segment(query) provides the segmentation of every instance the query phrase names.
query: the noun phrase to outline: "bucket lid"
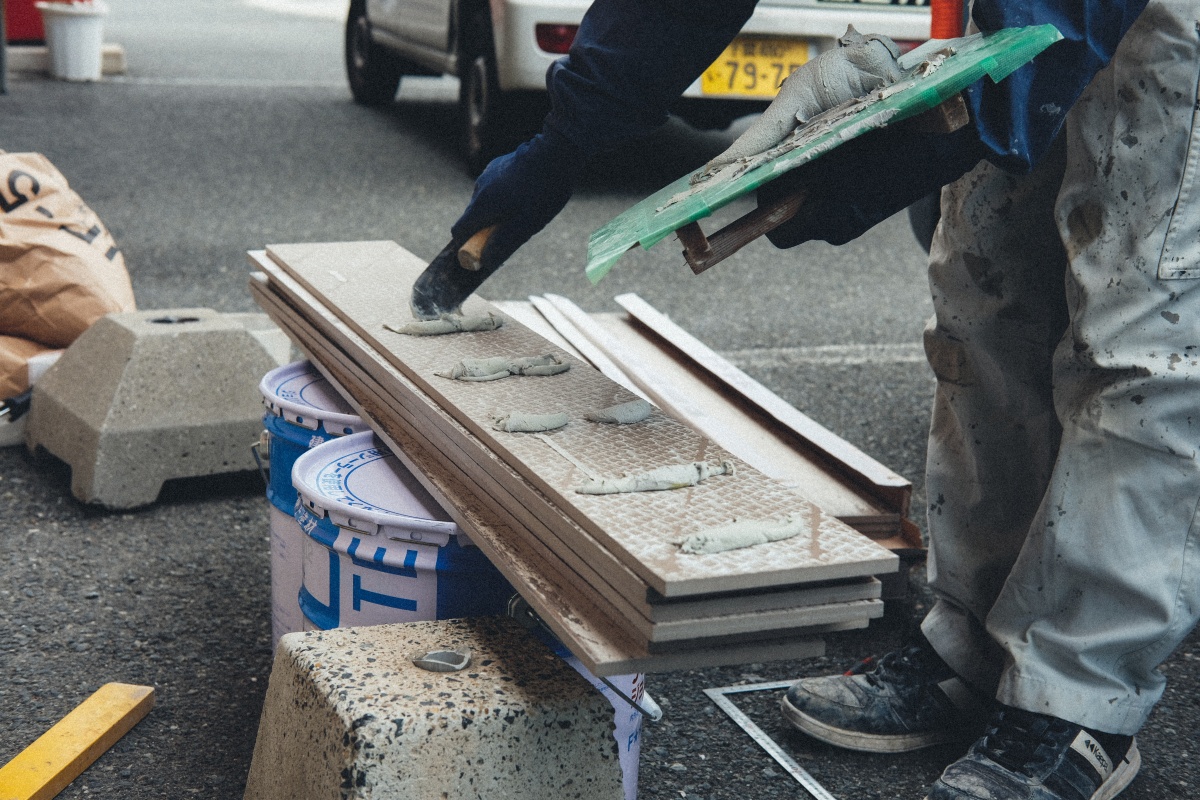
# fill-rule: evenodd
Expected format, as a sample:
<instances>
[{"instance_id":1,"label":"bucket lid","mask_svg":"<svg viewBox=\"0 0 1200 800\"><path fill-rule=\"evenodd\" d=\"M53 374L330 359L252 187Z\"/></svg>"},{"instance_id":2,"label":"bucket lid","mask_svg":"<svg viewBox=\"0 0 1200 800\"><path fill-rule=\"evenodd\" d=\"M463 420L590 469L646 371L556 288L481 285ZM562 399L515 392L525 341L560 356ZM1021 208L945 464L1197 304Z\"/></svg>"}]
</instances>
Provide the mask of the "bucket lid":
<instances>
[{"instance_id":1,"label":"bucket lid","mask_svg":"<svg viewBox=\"0 0 1200 800\"><path fill-rule=\"evenodd\" d=\"M102 16L107 14L109 9L104 0L52 0L48 1L43 0L35 3L35 7L44 15L57 16Z\"/></svg>"},{"instance_id":2,"label":"bucket lid","mask_svg":"<svg viewBox=\"0 0 1200 800\"><path fill-rule=\"evenodd\" d=\"M293 465L292 480L303 505L319 517L327 517L340 527L368 534L378 534L388 538L439 544L447 544L450 536L459 533L456 524L404 466L369 430L326 442L302 454Z\"/></svg>"},{"instance_id":3,"label":"bucket lid","mask_svg":"<svg viewBox=\"0 0 1200 800\"><path fill-rule=\"evenodd\" d=\"M258 384L264 405L274 414L290 423L315 431L323 422L328 433L338 436L365 431L368 427L327 379L308 361L302 360L270 370Z\"/></svg>"}]
</instances>

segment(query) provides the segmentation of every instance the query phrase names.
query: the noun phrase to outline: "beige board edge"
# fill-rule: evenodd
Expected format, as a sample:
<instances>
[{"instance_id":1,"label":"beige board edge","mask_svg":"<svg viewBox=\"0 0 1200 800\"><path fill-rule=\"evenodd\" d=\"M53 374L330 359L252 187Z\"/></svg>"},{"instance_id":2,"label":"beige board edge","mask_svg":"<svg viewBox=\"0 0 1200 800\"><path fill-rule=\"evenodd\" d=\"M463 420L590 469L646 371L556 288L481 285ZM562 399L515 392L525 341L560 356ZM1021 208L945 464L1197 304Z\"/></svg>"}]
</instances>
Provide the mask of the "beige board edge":
<instances>
[{"instance_id":1,"label":"beige board edge","mask_svg":"<svg viewBox=\"0 0 1200 800\"><path fill-rule=\"evenodd\" d=\"M655 643L718 638L741 635L761 635L765 632L775 632L875 618L883 614L882 600L874 599L809 606L801 608L727 615L710 619L656 623L650 642Z\"/></svg>"},{"instance_id":2,"label":"beige board edge","mask_svg":"<svg viewBox=\"0 0 1200 800\"><path fill-rule=\"evenodd\" d=\"M870 619L858 619L849 622L837 623L794 631L785 631L774 637L768 639L760 637L746 638L734 636L727 639L698 646L685 642L651 643L649 651L651 657L668 658L674 656L681 658L680 663L687 663L685 659L691 657L696 659L696 666L683 668L700 668L705 652L714 654L723 650L735 651L739 648L754 648L769 652L778 646L818 635L823 636L834 633L866 629L870 623ZM646 672L659 671L647 668Z\"/></svg>"},{"instance_id":3,"label":"beige board edge","mask_svg":"<svg viewBox=\"0 0 1200 800\"><path fill-rule=\"evenodd\" d=\"M825 584L818 584L802 588L787 587L770 592L738 593L702 597L695 600L688 599L669 602L651 603L651 620L655 622L670 622L695 620L704 616L715 602L728 614L735 614L771 611L803 605L812 605L859 600L879 599L882 595L882 583L878 578L869 577Z\"/></svg>"},{"instance_id":4,"label":"beige board edge","mask_svg":"<svg viewBox=\"0 0 1200 800\"><path fill-rule=\"evenodd\" d=\"M625 673L608 673L613 674L626 674L634 672L659 673L734 665L821 657L825 652L825 642L818 636L808 635L801 637L785 637L779 640L741 644L733 644L705 650L655 653L625 662ZM864 622L831 628L827 632L841 632L865 628L869 624Z\"/></svg>"}]
</instances>

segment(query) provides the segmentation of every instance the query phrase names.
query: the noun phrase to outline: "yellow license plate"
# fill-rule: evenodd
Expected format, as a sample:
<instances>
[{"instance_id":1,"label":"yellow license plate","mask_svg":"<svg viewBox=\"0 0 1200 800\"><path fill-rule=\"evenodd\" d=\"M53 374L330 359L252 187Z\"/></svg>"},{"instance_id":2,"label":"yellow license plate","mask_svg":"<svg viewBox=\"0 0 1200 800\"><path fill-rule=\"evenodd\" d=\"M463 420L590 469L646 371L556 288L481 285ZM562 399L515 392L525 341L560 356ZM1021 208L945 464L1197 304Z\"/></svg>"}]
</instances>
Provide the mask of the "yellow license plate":
<instances>
[{"instance_id":1,"label":"yellow license plate","mask_svg":"<svg viewBox=\"0 0 1200 800\"><path fill-rule=\"evenodd\" d=\"M722 54L701 76L701 90L704 95L769 98L774 97L783 81L798 67L809 60L809 43L804 40L774 37L740 36L733 41Z\"/></svg>"}]
</instances>

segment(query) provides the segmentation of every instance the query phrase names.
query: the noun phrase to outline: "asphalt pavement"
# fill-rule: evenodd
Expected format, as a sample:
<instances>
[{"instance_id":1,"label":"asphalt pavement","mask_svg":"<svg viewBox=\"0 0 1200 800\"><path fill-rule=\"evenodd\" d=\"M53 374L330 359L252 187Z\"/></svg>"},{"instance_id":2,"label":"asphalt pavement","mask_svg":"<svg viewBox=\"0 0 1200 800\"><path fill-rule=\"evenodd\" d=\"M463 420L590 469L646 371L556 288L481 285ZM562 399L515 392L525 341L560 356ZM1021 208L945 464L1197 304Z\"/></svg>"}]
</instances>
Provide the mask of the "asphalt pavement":
<instances>
[{"instance_id":1,"label":"asphalt pavement","mask_svg":"<svg viewBox=\"0 0 1200 800\"><path fill-rule=\"evenodd\" d=\"M0 150L44 152L108 225L126 257L140 309L206 307L252 312L244 253L271 243L391 239L427 259L441 248L473 187L458 155L453 83L407 80L395 105L372 111L352 104L341 68L341 8L336 0L113 0L105 38L126 46L129 75L84 85L14 74L0 103ZM69 494L69 470L52 458L16 447L0 450L0 763L7 761L105 681L154 685L158 704L148 717L60 795L65 798L240 798L270 667L268 506L256 474L173 482L154 505L124 513L83 506ZM925 505L921 476L933 378L920 358L920 331L929 312L923 254L899 216L842 249L813 244L781 252L761 240L702 277L693 277L671 244L630 254L598 288L581 275L588 232L721 149L737 131L700 133L672 122L658 136L593 168L565 212L515 257L481 292L494 300L552 291L566 295L590 311L616 311L612 296L635 291L805 412L914 482L914 519ZM765 683L836 671L895 646L929 601L918 569L910 596L865 631L830 636L825 658L648 676L648 688L667 713L642 736L641 794L667 798L795 798L806 794L707 699L702 689L741 683ZM946 746L914 755L878 756L839 752L787 730L776 710L778 691L739 694L737 704L837 798L917 798L959 750ZM1145 765L1125 798L1195 797L1200 785L1200 639L1194 633L1165 665L1168 692L1140 738Z\"/></svg>"}]
</instances>

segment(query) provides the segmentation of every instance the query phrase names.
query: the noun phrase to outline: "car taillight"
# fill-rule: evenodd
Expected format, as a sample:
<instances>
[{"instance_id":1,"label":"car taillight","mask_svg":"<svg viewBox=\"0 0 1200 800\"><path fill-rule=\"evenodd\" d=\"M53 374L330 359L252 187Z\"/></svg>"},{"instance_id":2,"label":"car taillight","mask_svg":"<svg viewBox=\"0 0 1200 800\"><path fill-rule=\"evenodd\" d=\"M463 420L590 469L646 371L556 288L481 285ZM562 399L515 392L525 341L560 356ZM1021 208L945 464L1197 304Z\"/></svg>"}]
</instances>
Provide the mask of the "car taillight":
<instances>
[{"instance_id":1,"label":"car taillight","mask_svg":"<svg viewBox=\"0 0 1200 800\"><path fill-rule=\"evenodd\" d=\"M536 25L535 32L537 45L542 50L549 53L560 55L567 53L573 41L578 29L577 25L554 24L542 23Z\"/></svg>"}]
</instances>

